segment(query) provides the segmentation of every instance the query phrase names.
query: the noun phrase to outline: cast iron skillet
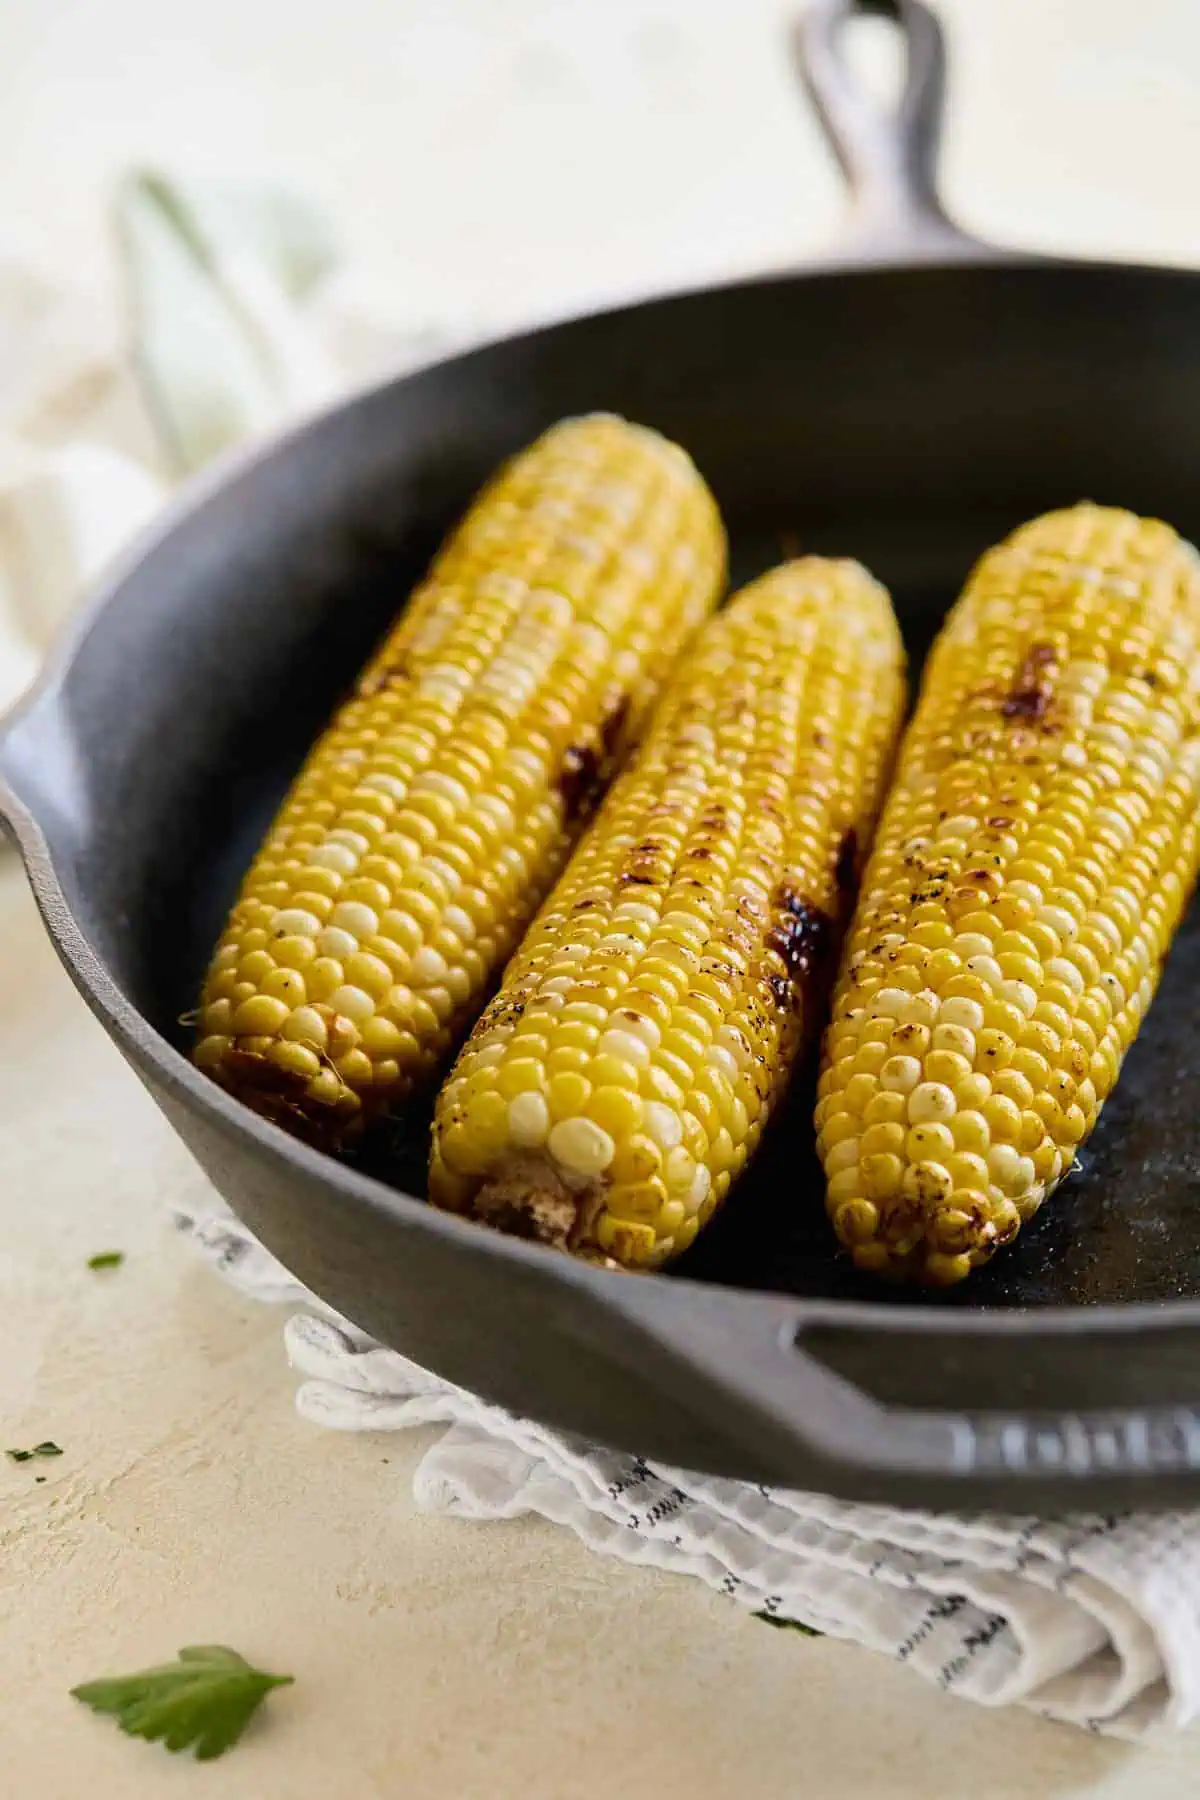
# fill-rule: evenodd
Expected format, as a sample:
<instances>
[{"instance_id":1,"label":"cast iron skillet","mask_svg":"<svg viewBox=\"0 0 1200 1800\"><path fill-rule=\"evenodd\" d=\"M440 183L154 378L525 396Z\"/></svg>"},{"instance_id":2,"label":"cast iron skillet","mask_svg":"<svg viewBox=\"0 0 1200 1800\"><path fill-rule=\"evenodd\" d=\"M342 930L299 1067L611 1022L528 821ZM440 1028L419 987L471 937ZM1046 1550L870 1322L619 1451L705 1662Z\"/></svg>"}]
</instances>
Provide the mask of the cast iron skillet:
<instances>
[{"instance_id":1,"label":"cast iron skillet","mask_svg":"<svg viewBox=\"0 0 1200 1800\"><path fill-rule=\"evenodd\" d=\"M1141 1039L1076 1174L1016 1246L949 1298L900 1297L861 1285L832 1252L810 1143L808 1083L722 1218L677 1275L637 1279L595 1270L430 1210L395 1184L407 1158L420 1191L419 1112L402 1122L389 1182L321 1157L242 1108L188 1066L180 1026L239 874L302 752L444 530L491 467L560 415L607 407L659 427L693 451L730 521L739 580L777 559L786 543L861 557L893 588L912 651L919 656L976 554L1028 515L1087 496L1158 514L1200 535L1200 275L1015 256L970 240L945 217L933 185L944 59L936 21L916 0L882 6L907 39L908 81L895 117L882 117L855 92L838 40L855 0L817 0L804 18L800 51L809 88L848 179L854 205L839 251L804 271L616 310L475 351L362 395L196 488L101 595L0 742L0 797L58 951L86 999L233 1208L310 1287L371 1333L511 1409L683 1466L896 1502L1054 1507L1193 1502L1200 1496L1200 1228L1195 1211L1200 1062L1192 1044L1200 923L1191 915Z\"/></svg>"}]
</instances>

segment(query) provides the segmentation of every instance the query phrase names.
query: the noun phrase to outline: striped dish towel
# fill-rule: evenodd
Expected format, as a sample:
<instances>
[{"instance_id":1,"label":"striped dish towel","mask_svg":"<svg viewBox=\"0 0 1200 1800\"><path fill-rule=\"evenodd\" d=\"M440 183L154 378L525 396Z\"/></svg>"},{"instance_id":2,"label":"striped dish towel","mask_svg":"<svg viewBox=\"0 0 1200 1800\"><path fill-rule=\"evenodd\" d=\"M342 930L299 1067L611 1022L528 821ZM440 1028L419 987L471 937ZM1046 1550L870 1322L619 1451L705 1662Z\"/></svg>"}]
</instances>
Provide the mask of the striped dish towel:
<instances>
[{"instance_id":1,"label":"striped dish towel","mask_svg":"<svg viewBox=\"0 0 1200 1800\"><path fill-rule=\"evenodd\" d=\"M1200 1712L1200 1513L1082 1515L1053 1520L983 1513L956 1515L897 1510L696 1475L593 1447L490 1406L368 1339L309 1295L214 1197L209 1207L174 1208L174 1220L207 1261L240 1290L260 1300L304 1306L285 1325L286 1354L302 1378L296 1405L305 1418L330 1429L383 1431L437 1425L444 1429L416 1468L415 1494L422 1507L462 1518L496 1520L534 1514L572 1530L590 1549L635 1564L698 1578L769 1621L843 1638L908 1664L917 1675L953 1693L989 1706L1014 1704L1084 1728L1136 1740L1186 1724Z\"/></svg>"}]
</instances>

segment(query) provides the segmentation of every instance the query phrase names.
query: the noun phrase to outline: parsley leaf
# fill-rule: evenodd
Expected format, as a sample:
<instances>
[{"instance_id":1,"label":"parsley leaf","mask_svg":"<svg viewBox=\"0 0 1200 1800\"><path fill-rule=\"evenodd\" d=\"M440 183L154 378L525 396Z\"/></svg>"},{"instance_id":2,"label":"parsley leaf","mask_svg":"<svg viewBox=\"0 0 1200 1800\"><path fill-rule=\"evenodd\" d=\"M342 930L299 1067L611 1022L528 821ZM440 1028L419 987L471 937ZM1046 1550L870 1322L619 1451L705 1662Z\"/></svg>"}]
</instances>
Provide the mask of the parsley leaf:
<instances>
[{"instance_id":1,"label":"parsley leaf","mask_svg":"<svg viewBox=\"0 0 1200 1800\"><path fill-rule=\"evenodd\" d=\"M763 1611L755 1612L752 1616L777 1628L792 1630L809 1637L818 1638L824 1634L798 1620L783 1617Z\"/></svg>"},{"instance_id":2,"label":"parsley leaf","mask_svg":"<svg viewBox=\"0 0 1200 1800\"><path fill-rule=\"evenodd\" d=\"M52 1441L46 1440L30 1449L8 1449L5 1454L15 1463L24 1463L32 1460L36 1457L57 1457L63 1454L62 1448Z\"/></svg>"},{"instance_id":3,"label":"parsley leaf","mask_svg":"<svg viewBox=\"0 0 1200 1800\"><path fill-rule=\"evenodd\" d=\"M120 1251L104 1251L93 1255L87 1259L87 1267L91 1270L105 1270L120 1267L124 1260L124 1253Z\"/></svg>"},{"instance_id":4,"label":"parsley leaf","mask_svg":"<svg viewBox=\"0 0 1200 1800\"><path fill-rule=\"evenodd\" d=\"M194 1746L197 1761L218 1757L237 1742L254 1712L270 1689L292 1683L293 1677L271 1675L255 1669L240 1654L224 1646L193 1646L180 1650L177 1663L151 1668L131 1675L88 1682L71 1689L72 1695L94 1710L115 1717L122 1731L147 1740L161 1740L172 1753Z\"/></svg>"}]
</instances>

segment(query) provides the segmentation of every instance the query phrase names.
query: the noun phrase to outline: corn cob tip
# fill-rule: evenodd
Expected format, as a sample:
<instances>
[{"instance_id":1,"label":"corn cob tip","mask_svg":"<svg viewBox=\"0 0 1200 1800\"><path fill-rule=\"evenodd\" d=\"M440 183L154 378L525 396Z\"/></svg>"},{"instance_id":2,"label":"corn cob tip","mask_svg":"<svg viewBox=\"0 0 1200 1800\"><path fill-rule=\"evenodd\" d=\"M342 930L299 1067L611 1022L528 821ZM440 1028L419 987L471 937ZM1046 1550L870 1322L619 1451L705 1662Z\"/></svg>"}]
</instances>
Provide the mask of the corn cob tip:
<instances>
[{"instance_id":1,"label":"corn cob tip","mask_svg":"<svg viewBox=\"0 0 1200 1800\"><path fill-rule=\"evenodd\" d=\"M589 1225L603 1205L603 1194L598 1188L583 1192L568 1186L561 1174L546 1158L530 1155L509 1157L503 1173L492 1176L467 1196L461 1215L510 1236L571 1253L575 1258L599 1267L626 1272L625 1265L588 1240ZM443 1204L450 1210L459 1210L450 1201L451 1180L443 1166L439 1171L438 1185Z\"/></svg>"},{"instance_id":2,"label":"corn cob tip","mask_svg":"<svg viewBox=\"0 0 1200 1800\"><path fill-rule=\"evenodd\" d=\"M484 1183L473 1197L469 1216L510 1234L561 1249L572 1249L580 1233L583 1208L579 1197L570 1193L547 1164L530 1162L523 1166L521 1159L513 1159L504 1175Z\"/></svg>"}]
</instances>

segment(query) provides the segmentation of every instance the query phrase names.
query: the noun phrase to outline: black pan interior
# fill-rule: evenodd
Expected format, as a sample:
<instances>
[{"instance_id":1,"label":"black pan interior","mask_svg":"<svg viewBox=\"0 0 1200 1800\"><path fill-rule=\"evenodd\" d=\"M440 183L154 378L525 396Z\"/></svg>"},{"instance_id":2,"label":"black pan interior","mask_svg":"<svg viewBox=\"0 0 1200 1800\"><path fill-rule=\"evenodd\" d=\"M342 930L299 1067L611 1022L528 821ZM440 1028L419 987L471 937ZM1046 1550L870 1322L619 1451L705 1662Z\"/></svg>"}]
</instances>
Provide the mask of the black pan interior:
<instances>
[{"instance_id":1,"label":"black pan interior","mask_svg":"<svg viewBox=\"0 0 1200 1800\"><path fill-rule=\"evenodd\" d=\"M514 340L365 397L221 489L133 574L95 628L67 678L69 806L48 774L45 810L70 853L60 857L69 898L118 982L152 1022L176 1040L235 884L306 746L472 490L497 461L561 414L604 406L660 427L689 447L714 487L730 528L739 582L799 547L859 556L892 588L915 666L976 555L1027 515L1085 497L1161 514L1190 536L1200 535L1200 278L1161 273L1031 265L805 277L670 300ZM1200 1295L1200 1234L1195 1225L1200 1074L1193 1019L1200 965L1200 913L1195 910L1173 953L1146 1029L1076 1173L1017 1245L963 1289L928 1305L1001 1306ZM832 1253L811 1139L811 1070L798 1077L791 1105L718 1222L681 1266L703 1280L813 1295L880 1298ZM371 1166L410 1191L420 1191L424 1116L415 1106Z\"/></svg>"}]
</instances>

